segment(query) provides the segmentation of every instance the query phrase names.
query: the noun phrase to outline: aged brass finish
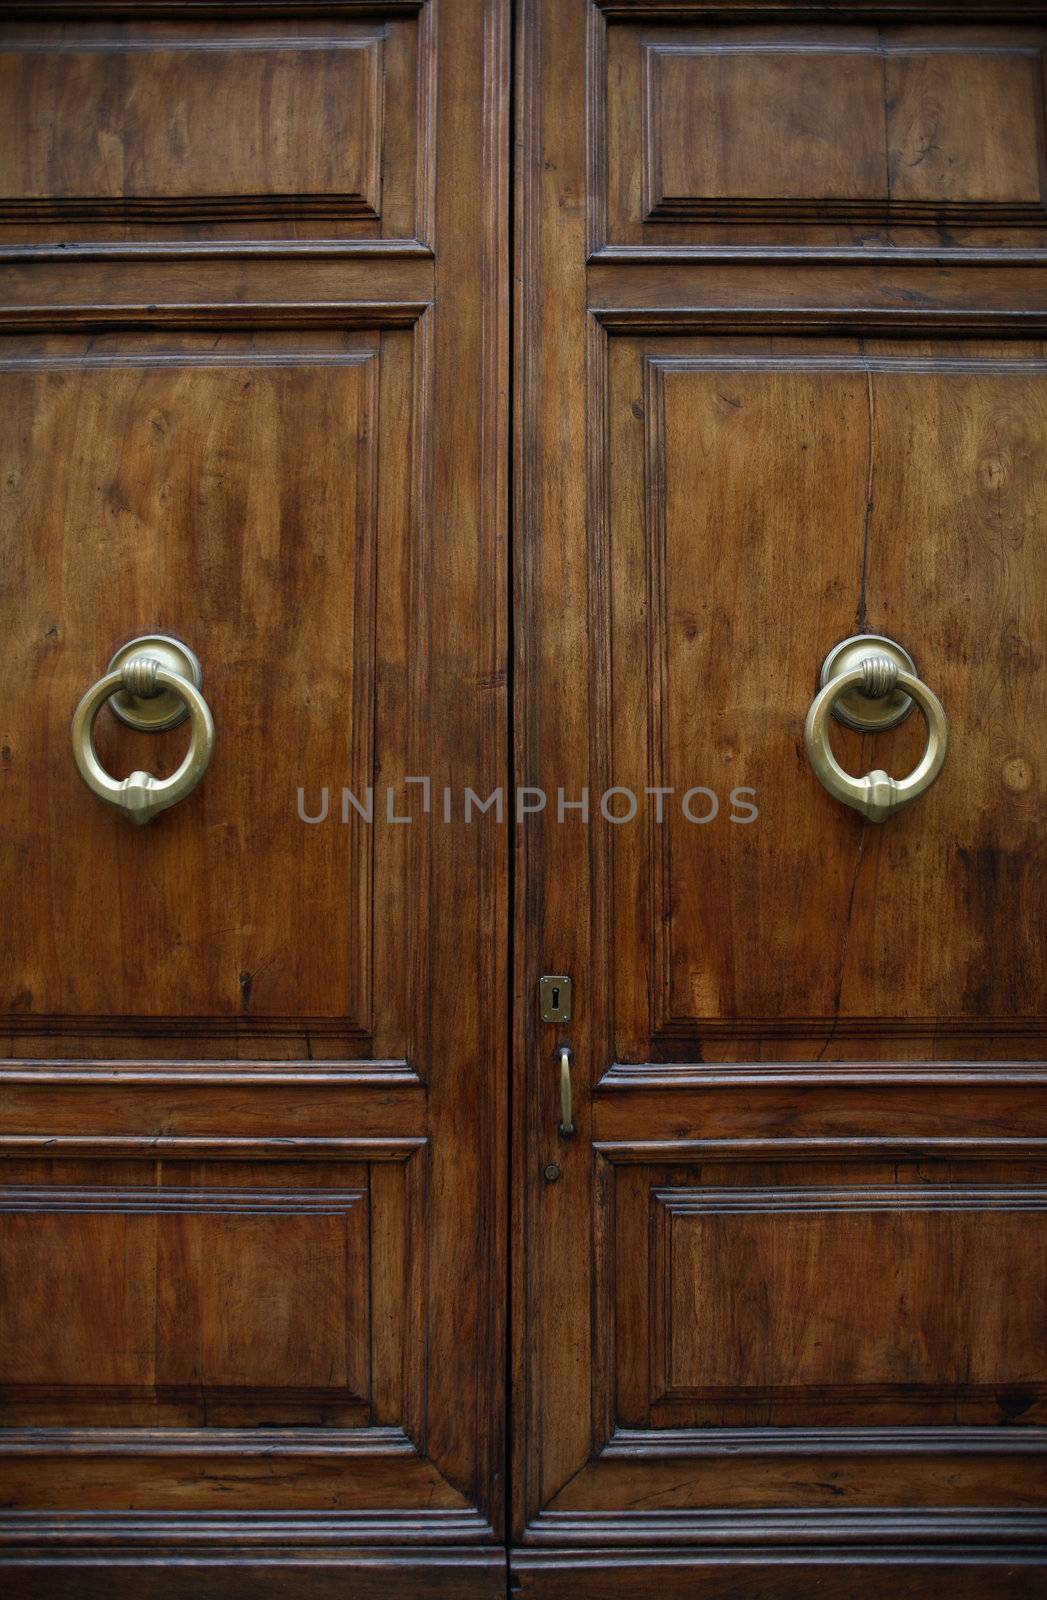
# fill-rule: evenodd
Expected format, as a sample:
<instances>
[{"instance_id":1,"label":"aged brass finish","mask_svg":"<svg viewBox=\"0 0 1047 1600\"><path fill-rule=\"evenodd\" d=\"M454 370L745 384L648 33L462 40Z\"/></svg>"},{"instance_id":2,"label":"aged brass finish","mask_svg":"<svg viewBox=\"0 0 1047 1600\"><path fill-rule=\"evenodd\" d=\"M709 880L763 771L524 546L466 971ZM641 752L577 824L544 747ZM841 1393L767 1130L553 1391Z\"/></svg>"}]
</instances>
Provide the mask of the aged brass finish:
<instances>
[{"instance_id":1,"label":"aged brass finish","mask_svg":"<svg viewBox=\"0 0 1047 1600\"><path fill-rule=\"evenodd\" d=\"M882 693L867 694L863 684L841 693L833 706L833 716L841 723L860 732L875 732L884 731L901 723L912 711L913 699L898 688ZM916 675L916 666L910 654L895 642L884 636L867 634L849 637L837 644L826 656L821 668L819 682L822 689L845 672L858 667L873 653L888 657L901 671Z\"/></svg>"},{"instance_id":2,"label":"aged brass finish","mask_svg":"<svg viewBox=\"0 0 1047 1600\"><path fill-rule=\"evenodd\" d=\"M78 771L90 790L140 826L188 796L197 786L210 764L214 742L214 724L207 704L193 679L167 664L172 657L165 646L176 645L182 659L199 664L192 652L175 641L168 641L161 636L149 636L124 647L113 660L120 662L88 690L74 712L71 729L72 750ZM179 768L163 780L138 770L122 781L113 778L100 764L93 743L93 725L103 705L119 695L124 697L122 720L135 727L159 731L176 725L188 715L191 720L191 743ZM178 716L167 715L152 722L137 710L162 700L181 708ZM165 659L160 658L158 639L165 648Z\"/></svg>"},{"instance_id":3,"label":"aged brass finish","mask_svg":"<svg viewBox=\"0 0 1047 1600\"><path fill-rule=\"evenodd\" d=\"M189 715L188 705L181 695L167 688L148 696L122 688L111 697L110 709L119 720L139 731L158 732L180 725ZM200 690L203 681L201 664L195 652L175 637L164 634L147 634L133 639L119 649L110 660L107 672L117 671L136 657L146 656L154 659L170 671L191 682Z\"/></svg>"},{"instance_id":4,"label":"aged brass finish","mask_svg":"<svg viewBox=\"0 0 1047 1600\"><path fill-rule=\"evenodd\" d=\"M546 1023L559 1022L565 1023L571 1021L572 1007L572 980L568 975L545 975L539 979L539 999L541 1020Z\"/></svg>"},{"instance_id":5,"label":"aged brass finish","mask_svg":"<svg viewBox=\"0 0 1047 1600\"><path fill-rule=\"evenodd\" d=\"M573 1118L571 1068L573 1056L570 1046L561 1044L557 1052L559 1063L560 1081L561 1117L558 1130L561 1139L573 1138L576 1132Z\"/></svg>"},{"instance_id":6,"label":"aged brass finish","mask_svg":"<svg viewBox=\"0 0 1047 1600\"><path fill-rule=\"evenodd\" d=\"M948 727L944 709L932 691L901 662L912 660L902 648L878 636L865 636L864 648L858 651L859 640L847 640L827 657L822 669L823 685L807 713L804 736L808 758L821 784L834 798L857 810L871 822L881 822L926 792L939 776L947 753ZM923 756L907 778L898 781L879 768L858 779L844 771L834 757L829 740L829 717L835 715L852 726L870 730L894 727L907 713L905 708L898 710L899 699L919 705L928 729ZM896 707L889 720L878 723L868 720L860 723L840 714L838 705L848 696L873 709L879 704Z\"/></svg>"}]
</instances>

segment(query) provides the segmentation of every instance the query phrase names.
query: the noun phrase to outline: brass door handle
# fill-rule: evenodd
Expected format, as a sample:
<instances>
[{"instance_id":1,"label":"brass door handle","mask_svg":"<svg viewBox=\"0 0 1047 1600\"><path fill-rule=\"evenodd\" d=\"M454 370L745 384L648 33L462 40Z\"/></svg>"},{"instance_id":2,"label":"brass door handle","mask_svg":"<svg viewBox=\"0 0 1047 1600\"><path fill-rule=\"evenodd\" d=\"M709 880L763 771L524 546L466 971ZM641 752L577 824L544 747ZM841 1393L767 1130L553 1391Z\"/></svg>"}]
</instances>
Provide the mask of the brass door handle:
<instances>
[{"instance_id":1,"label":"brass door handle","mask_svg":"<svg viewBox=\"0 0 1047 1600\"><path fill-rule=\"evenodd\" d=\"M882 636L864 635L843 641L826 657L821 674L822 687L808 710L804 734L807 756L822 786L836 799L860 812L871 822L881 822L925 793L940 775L947 753L948 727L944 710L936 695L917 677L911 657L898 645ZM927 729L925 748L917 767L905 778L897 781L879 768L859 778L847 773L836 760L829 742L829 716L863 731L879 731L896 725L907 715L914 702L921 710Z\"/></svg>"},{"instance_id":2,"label":"brass door handle","mask_svg":"<svg viewBox=\"0 0 1047 1600\"><path fill-rule=\"evenodd\" d=\"M571 1070L573 1057L571 1048L567 1045L560 1045L557 1051L559 1065L560 1085L561 1115L558 1131L561 1139L572 1138L576 1132L573 1119Z\"/></svg>"},{"instance_id":3,"label":"brass door handle","mask_svg":"<svg viewBox=\"0 0 1047 1600\"><path fill-rule=\"evenodd\" d=\"M131 641L115 654L105 675L85 693L74 713L70 732L75 765L89 790L119 810L133 822L142 826L189 795L198 785L210 764L214 742L213 718L199 687L203 677L196 656L181 642L163 635L148 635ZM94 749L93 728L99 711L112 698L114 713L128 725L147 731L160 731L191 718L190 745L177 771L161 780L141 770L122 780L115 779L103 768Z\"/></svg>"}]
</instances>

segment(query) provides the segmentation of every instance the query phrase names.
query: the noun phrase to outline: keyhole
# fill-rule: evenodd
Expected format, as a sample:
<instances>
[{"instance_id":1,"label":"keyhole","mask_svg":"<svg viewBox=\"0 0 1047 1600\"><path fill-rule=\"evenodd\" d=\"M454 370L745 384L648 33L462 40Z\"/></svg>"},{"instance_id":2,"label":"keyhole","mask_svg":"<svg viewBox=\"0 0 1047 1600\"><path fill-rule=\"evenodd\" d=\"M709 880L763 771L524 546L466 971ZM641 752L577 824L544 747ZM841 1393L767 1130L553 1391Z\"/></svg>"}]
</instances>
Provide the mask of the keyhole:
<instances>
[{"instance_id":1,"label":"keyhole","mask_svg":"<svg viewBox=\"0 0 1047 1600\"><path fill-rule=\"evenodd\" d=\"M552 990L552 1010L558 1010L560 1006L560 989L558 986L554 986Z\"/></svg>"}]
</instances>

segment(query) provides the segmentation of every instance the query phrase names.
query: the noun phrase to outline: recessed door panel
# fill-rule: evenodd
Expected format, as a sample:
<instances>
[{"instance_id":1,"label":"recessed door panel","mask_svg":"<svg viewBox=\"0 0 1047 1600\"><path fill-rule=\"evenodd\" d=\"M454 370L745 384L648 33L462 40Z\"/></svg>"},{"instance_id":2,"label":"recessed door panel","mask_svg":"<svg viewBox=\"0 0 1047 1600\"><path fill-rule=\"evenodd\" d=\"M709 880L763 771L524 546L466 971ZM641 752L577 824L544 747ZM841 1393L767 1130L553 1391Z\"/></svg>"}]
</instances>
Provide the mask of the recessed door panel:
<instances>
[{"instance_id":1,"label":"recessed door panel","mask_svg":"<svg viewBox=\"0 0 1047 1600\"><path fill-rule=\"evenodd\" d=\"M404 334L111 335L106 339L8 340L0 381L6 397L5 578L16 624L5 633L5 670L12 687L6 763L11 844L31 868L13 885L5 1009L26 1038L70 1017L118 1035L178 1014L198 1021L201 1053L245 1019L270 1020L293 1054L308 1026L343 1054L372 1035L375 839L354 809L341 825L341 788L365 800L386 727L411 722L410 690L380 696L377 651L395 638L407 576L423 558L424 534L409 506L413 440L396 425L413 380L413 340ZM86 794L65 746L71 709L119 645L147 629L175 634L197 651L217 731L216 754L205 784L179 812L184 826L132 830ZM128 730L104 707L94 733L99 758L118 777L140 766L169 771L180 761L186 730L149 735ZM378 957L388 978L411 964L411 937L384 942ZM377 1047L392 1057L411 1055L407 1006ZM74 821L83 848L51 857L51 832ZM318 825L325 790L337 796L331 826ZM33 915L46 882L49 921ZM400 845L387 829L378 850ZM322 447L335 434L344 448Z\"/></svg>"},{"instance_id":2,"label":"recessed door panel","mask_svg":"<svg viewBox=\"0 0 1047 1600\"><path fill-rule=\"evenodd\" d=\"M1042 38L1034 28L978 26L984 16L936 16L931 6L902 17L868 7L843 21L747 11L726 20L698 4L680 10L670 25L604 7L607 25L594 31L593 76L598 138L594 145L594 199L604 248L695 250L723 243L834 248L865 242L929 247L948 229L947 245L1017 244L1044 224Z\"/></svg>"},{"instance_id":3,"label":"recessed door panel","mask_svg":"<svg viewBox=\"0 0 1047 1600\"><path fill-rule=\"evenodd\" d=\"M932 1034L990 1040L1024 1025L1035 1039L1047 976L1042 969L1043 810L1036 775L1045 698L1035 594L1041 556L1044 375L1038 344L986 347L782 342L689 340L646 344L615 340L609 352L608 615L614 703L635 713L614 726L606 769L638 794L664 791L663 822L611 831L615 1029L622 1059L688 1056L687 1040L708 1060L767 1049L838 1054L868 1035L918 1057ZM948 711L954 757L935 789L885 828L870 828L820 788L803 753L803 725L825 651L856 630L907 640ZM832 740L843 767L858 773L880 765L900 779L918 763L927 732L916 708L900 727L876 736L835 727ZM949 928L949 939L927 938L928 925Z\"/></svg>"},{"instance_id":4,"label":"recessed door panel","mask_svg":"<svg viewBox=\"0 0 1047 1600\"><path fill-rule=\"evenodd\" d=\"M87 6L76 17L47 15L56 8L34 7L34 16L8 19L0 51L0 233L51 241L173 238L244 240L300 237L427 240L431 230L432 172L426 169L425 145L432 139L433 106L428 77L434 51L428 9L355 6L350 16L310 16L290 5L274 16L149 15L149 6L120 16Z\"/></svg>"}]
</instances>

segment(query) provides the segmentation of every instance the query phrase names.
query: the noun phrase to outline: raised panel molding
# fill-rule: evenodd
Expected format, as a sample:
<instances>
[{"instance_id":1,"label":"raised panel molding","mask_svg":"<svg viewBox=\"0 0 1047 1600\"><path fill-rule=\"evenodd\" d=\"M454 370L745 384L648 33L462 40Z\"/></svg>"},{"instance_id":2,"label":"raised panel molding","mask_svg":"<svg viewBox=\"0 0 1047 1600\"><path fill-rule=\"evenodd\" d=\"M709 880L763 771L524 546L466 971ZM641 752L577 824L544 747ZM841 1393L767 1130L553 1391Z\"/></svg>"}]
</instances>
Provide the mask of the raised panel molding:
<instances>
[{"instance_id":1,"label":"raised panel molding","mask_svg":"<svg viewBox=\"0 0 1047 1600\"><path fill-rule=\"evenodd\" d=\"M916 1600L1029 1600L1047 1577L1047 1542L1042 1511L985 1509L753 1510L731 1509L664 1511L642 1509L546 1510L528 1523L520 1546L509 1553L515 1585L527 1600L565 1600L582 1593L590 1600L629 1600L643 1592L655 1593L667 1600L718 1600L733 1594L748 1600L806 1600L813 1592L832 1600Z\"/></svg>"},{"instance_id":2,"label":"raised panel molding","mask_svg":"<svg viewBox=\"0 0 1047 1600\"><path fill-rule=\"evenodd\" d=\"M334 38L234 36L225 37L57 39L50 47L40 39L0 49L0 104L7 105L10 122L0 146L0 223L13 220L204 221L213 216L379 218L380 192L382 36ZM72 164L69 158L71 116L103 104L121 121L99 136L97 149L77 142ZM242 97L247 118L240 131L229 123L231 95ZM289 143L251 139L273 127L289 130ZM27 135L48 124L53 144L45 151ZM333 128L343 105L353 118ZM114 87L113 57L120 61L119 88ZM242 193L229 186L242 173ZM222 142L239 131L231 149Z\"/></svg>"},{"instance_id":3,"label":"raised panel molding","mask_svg":"<svg viewBox=\"0 0 1047 1600\"><path fill-rule=\"evenodd\" d=\"M102 6L60 23L39 6L31 22L11 6L0 43L0 104L0 160L0 245L76 252L202 245L227 253L267 239L294 254L323 238L335 252L376 245L427 252L434 200L432 30L429 6L385 6L379 0L369 8L271 7L237 17L236 8L168 7L168 17L137 6L117 28ZM85 118L99 131L92 141L80 137Z\"/></svg>"},{"instance_id":4,"label":"raised panel molding","mask_svg":"<svg viewBox=\"0 0 1047 1600\"><path fill-rule=\"evenodd\" d=\"M75 1187L48 1183L0 1188L0 1228L6 1272L32 1289L0 1302L0 1407L5 1417L39 1423L93 1421L97 1414L147 1425L194 1417L218 1426L264 1419L301 1424L312 1407L334 1424L369 1422L372 1308L368 1168L353 1166L342 1172L366 1187L314 1188L307 1185L312 1168L282 1167L305 1187L238 1188L235 1165L228 1187L177 1187L178 1167L143 1163L145 1177L155 1165L154 1184L131 1188L103 1182Z\"/></svg>"},{"instance_id":5,"label":"raised panel molding","mask_svg":"<svg viewBox=\"0 0 1047 1600\"><path fill-rule=\"evenodd\" d=\"M1043 1062L786 1062L757 1062L615 1064L597 1084L592 1120L597 1149L613 1164L709 1161L733 1163L764 1157L791 1171L797 1163L829 1157L907 1159L953 1157L977 1164L976 1173L994 1161L1047 1156L1047 1069Z\"/></svg>"},{"instance_id":6,"label":"raised panel molding","mask_svg":"<svg viewBox=\"0 0 1047 1600\"><path fill-rule=\"evenodd\" d=\"M889 1090L959 1088L1006 1089L1047 1086L1047 1062L940 1062L914 1060L903 1062L856 1062L737 1064L721 1066L687 1062L612 1063L596 1085L600 1090L719 1089L744 1090L779 1088L834 1089L868 1088Z\"/></svg>"},{"instance_id":7,"label":"raised panel molding","mask_svg":"<svg viewBox=\"0 0 1047 1600\"><path fill-rule=\"evenodd\" d=\"M937 221L972 224L1046 221L1040 170L1042 54L1037 50L919 46L778 43L644 46L645 220L716 221L774 218L798 222L834 219L856 222ZM716 139L693 136L719 119ZM746 143L746 131L759 130L759 144Z\"/></svg>"},{"instance_id":8,"label":"raised panel molding","mask_svg":"<svg viewBox=\"0 0 1047 1600\"><path fill-rule=\"evenodd\" d=\"M366 1200L366 1189L259 1191L229 1189L141 1187L66 1188L46 1186L0 1188L0 1215L25 1213L35 1215L88 1213L92 1214L169 1215L302 1215L347 1216Z\"/></svg>"},{"instance_id":9,"label":"raised panel molding","mask_svg":"<svg viewBox=\"0 0 1047 1600\"><path fill-rule=\"evenodd\" d=\"M90 579L53 638L62 669L48 661L50 691L70 707L102 668L128 614L191 635L208 672L220 752L205 792L193 801L213 852L205 871L217 871L217 835L204 819L224 774L226 807L260 832L281 802L301 834L293 867L298 892L285 896L271 878L251 920L262 956L224 950L221 928L203 937L188 970L188 944L154 964L183 999L185 1013L172 1015L154 986L149 1016L128 1015L110 980L102 984L111 1015L83 992L61 994L24 947L8 963L9 985L0 1032L10 1054L65 1052L72 1037L88 1054L183 1055L195 1041L203 1057L221 1052L222 1040L251 1040L251 1054L419 1059L426 918L398 937L387 886L408 859L412 880L421 880L432 843L425 829L366 826L350 807L344 825L338 803L342 783L361 798L375 782L375 742L392 719L406 723L409 745L383 775L428 770L424 639L401 678L384 688L381 659L398 655L403 589L427 559L428 525L417 476L427 447L428 399L417 395L417 426L404 433L401 416L427 358L429 326L412 311L409 328L388 327L382 309L368 308L369 329L343 333L333 312L311 333L309 312L282 308L283 331L242 332L235 309L225 306L218 338L199 332L200 314L182 312L176 328L133 332L107 307L109 331L91 336L21 332L0 350L0 384L33 392L46 418L69 396L68 432L86 409L103 431L115 410L128 451L137 443L144 469L130 489L117 460L98 484L86 469L88 442L70 455L63 484L62 537L77 540L75 562ZM302 588L295 631L283 634L284 675L264 673L272 698L266 717L300 745L293 780L317 795L329 785L335 807L325 828L296 823L294 783L275 795L262 782L261 726L232 763L221 760L223 736L244 725L250 652L261 649L260 622L279 562L289 564ZM293 405L302 427L339 425L348 447L332 459L330 493L319 478L296 498L275 494L265 504L248 456L252 421ZM252 627L206 641L208 612L237 581L236 552L267 529L268 548L257 575ZM146 586L148 617L108 579L114 539L125 553L136 526L162 554L165 577ZM52 512L39 499L59 492L53 477L45 485L23 440L13 451L8 510L34 523ZM82 791L70 761L59 779L113 868L127 845L116 819ZM99 962L129 930L84 930L92 901L85 896L74 919L55 908L56 926L87 939ZM31 739L14 729L9 740L11 781L25 783ZM101 758L121 761L125 744L106 716L96 730ZM230 444L222 475L196 475L195 462L223 445ZM258 873L242 866L224 894L258 896ZM165 919L159 914L131 940L145 961ZM374 962L382 963L388 998L377 1020L371 1003ZM288 477L308 459L288 429L283 471ZM196 513L177 540L161 536L185 515L181 494L195 496ZM344 878L353 886L335 922L322 911ZM314 713L307 725L285 698L307 686ZM20 575L31 613L34 587L50 581L41 565ZM289 560L292 532L317 554L313 561ZM297 975L278 950L309 950L309 963ZM253 743L255 780L249 800L238 791ZM23 788L22 830L42 825ZM144 565L145 550L119 556L130 572ZM193 593L203 593L205 611L183 616ZM290 919L281 936L275 928L277 898ZM337 561L343 580L337 587L322 577ZM337 520L337 537L321 543L322 528ZM12 632L24 679L28 657ZM158 829L154 876L165 852ZM128 917L141 897L127 896Z\"/></svg>"},{"instance_id":10,"label":"raised panel molding","mask_svg":"<svg viewBox=\"0 0 1047 1600\"><path fill-rule=\"evenodd\" d=\"M1000 1142L975 1182L964 1151L940 1151L928 1158L851 1141L851 1148L790 1151L770 1141L749 1151L656 1142L598 1146L595 1396L599 1410L598 1461L669 1457L723 1441L725 1458L773 1440L834 1459L837 1438L845 1452L896 1454L895 1445L932 1458L935 1439L977 1455L985 1442L1005 1447L1004 1423L1041 1421L1047 1390L1037 1285L1047 1267L1033 1264L1047 1249L1047 1236L1036 1218L1047 1210L1047 1192L1040 1181L1007 1182L1010 1174L1041 1180L1045 1150L1034 1168ZM880 1286L879 1321L871 1323L868 1296L857 1302L848 1264L861 1258ZM856 1467L853 1494L882 1492L883 1471ZM583 1506L589 1491L580 1479L564 1490L570 1504ZM717 1492L712 1480L688 1485L688 1494ZM798 1156L806 1163L794 1180L786 1163ZM774 1172L773 1188L748 1176ZM1047 1429L1026 1435L1043 1445Z\"/></svg>"},{"instance_id":11,"label":"raised panel molding","mask_svg":"<svg viewBox=\"0 0 1047 1600\"><path fill-rule=\"evenodd\" d=\"M1004 1414L1030 1415L1047 1394L1047 1367L1036 1365L1042 1350L1042 1315L1035 1290L1022 1291L1022 1281L1037 1281L1034 1222L1004 1222L1008 1215L1047 1212L1047 1190L961 1185L870 1187L860 1185L811 1188L651 1187L651 1403L667 1422L674 1404L687 1401L804 1400L813 1406L838 1398L860 1407L864 1401L963 1399L996 1403ZM878 1288L875 1321L870 1297L848 1283L848 1266L858 1259ZM1038 1225L1044 1240L1043 1271L1047 1273L1047 1233ZM885 1220L868 1224L856 1220L880 1214ZM989 1254L978 1238L992 1239Z\"/></svg>"},{"instance_id":12,"label":"raised panel molding","mask_svg":"<svg viewBox=\"0 0 1047 1600\"><path fill-rule=\"evenodd\" d=\"M660 1461L725 1456L735 1460L739 1455L798 1456L901 1455L912 1454L953 1455L974 1454L1034 1456L1047 1458L1047 1427L1024 1427L874 1428L708 1428L616 1429L601 1452L600 1460L654 1458Z\"/></svg>"},{"instance_id":13,"label":"raised panel molding","mask_svg":"<svg viewBox=\"0 0 1047 1600\"><path fill-rule=\"evenodd\" d=\"M67 1410L75 1418L79 1406L106 1401L114 1415L145 1400L221 1413L222 1403L276 1417L286 1405L318 1404L333 1417L365 1420L369 1401L370 1275L367 1189L289 1190L41 1187L0 1189L0 1232L7 1269L35 1288L0 1311L0 1409ZM98 1293L104 1283L115 1285L109 1295Z\"/></svg>"},{"instance_id":14,"label":"raised panel molding","mask_svg":"<svg viewBox=\"0 0 1047 1600\"><path fill-rule=\"evenodd\" d=\"M190 1589L196 1596L266 1596L276 1600L329 1600L332 1594L350 1594L354 1600L383 1600L392 1593L402 1600L505 1600L505 1552L493 1543L495 1531L478 1511L433 1504L424 1509L353 1511L323 1509L265 1511L234 1509L192 1513L148 1511L90 1514L62 1512L0 1513L0 1580L11 1600L52 1600L59 1595L75 1595L77 1600L106 1600L124 1584L153 1600L182 1600ZM384 1461L376 1453L359 1464L372 1478L392 1468L405 1473L404 1459ZM285 1466L295 1471L302 1459L289 1456Z\"/></svg>"},{"instance_id":15,"label":"raised panel molding","mask_svg":"<svg viewBox=\"0 0 1047 1600\"><path fill-rule=\"evenodd\" d=\"M0 1082L7 1088L14 1086L102 1088L136 1086L142 1088L198 1087L236 1089L261 1088L301 1089L320 1087L339 1089L371 1085L387 1088L397 1085L416 1086L422 1081L406 1061L363 1060L359 1062L300 1060L202 1062L179 1060L137 1062L54 1058L46 1061L0 1059Z\"/></svg>"},{"instance_id":16,"label":"raised panel molding","mask_svg":"<svg viewBox=\"0 0 1047 1600\"><path fill-rule=\"evenodd\" d=\"M972 260L979 250L1003 257L1026 248L1039 260L1047 244L1043 167L1043 35L1033 26L1014 28L1015 13L979 7L850 6L845 23L819 8L707 4L655 6L592 5L589 35L590 254L597 258L671 260L689 256L894 258L899 250ZM1017 20L1033 25L1042 19L1026 10ZM984 26L986 20L1011 25L998 32Z\"/></svg>"},{"instance_id":17,"label":"raised panel molding","mask_svg":"<svg viewBox=\"0 0 1047 1600\"><path fill-rule=\"evenodd\" d=\"M528 1543L535 1545L625 1545L741 1547L857 1546L866 1558L874 1548L904 1547L910 1555L921 1546L976 1545L971 1558L986 1560L986 1546L998 1543L1042 1560L1047 1559L1047 1538L1042 1511L1031 1509L929 1509L891 1508L862 1510L690 1508L670 1513L640 1510L545 1510L527 1528Z\"/></svg>"},{"instance_id":18,"label":"raised panel molding","mask_svg":"<svg viewBox=\"0 0 1047 1600\"><path fill-rule=\"evenodd\" d=\"M425 1346L427 1319L427 1147L424 1140L305 1140L284 1135L272 1123L270 1135L250 1142L231 1134L198 1142L129 1137L96 1146L75 1136L0 1141L0 1224L7 1267L13 1277L26 1250L43 1266L22 1269L18 1282L39 1284L39 1293L0 1301L0 1459L14 1454L23 1466L4 1469L9 1505L32 1508L35 1482L47 1480L48 1459L71 1452L99 1463L117 1456L131 1474L135 1457L163 1458L153 1477L182 1473L173 1457L219 1455L224 1464L203 1476L252 1478L248 1457L317 1456L322 1475L324 1454L417 1454L425 1429ZM102 1466L82 1469L76 1504L95 1510L122 1503ZM443 1481L421 1454L417 1487ZM355 1481L338 1489L348 1507L361 1487ZM197 1498L204 1506L220 1488L204 1481Z\"/></svg>"},{"instance_id":19,"label":"raised panel molding","mask_svg":"<svg viewBox=\"0 0 1047 1600\"><path fill-rule=\"evenodd\" d=\"M761 685L756 660L789 624L776 583L753 575L775 571L779 518L811 491L798 524L810 530L796 592L807 597L807 628L831 645L862 612L869 626L913 635L915 598L899 577L910 492L952 553L983 569L999 518L1020 527L1019 501L1035 496L1034 435L1017 419L1040 408L1044 366L1037 346L905 351L866 343L852 354L803 337L773 355L754 329L751 346L710 336L655 349L597 335L590 342L593 395L607 417L606 455L595 432L592 458L594 538L602 545L593 605L598 638L617 647L593 651L592 726L604 728L602 661L644 661L648 673L617 677L610 690L621 713L614 748L597 745L595 785L626 784L637 794L717 780L723 812L733 784L756 784L762 819L751 830L720 823L719 855L709 828L686 827L675 812L657 826L601 830L589 845L612 919L599 946L609 974L600 992L614 999L600 1047L611 1060L658 1063L859 1054L925 1057L932 1038L946 1055L1042 1055L1043 1020L1035 981L1016 994L1004 974L1029 975L1037 957L1023 930L1037 917L1033 901L995 945L996 999L926 971L918 992L903 993L902 966L877 986L878 1012L851 982L798 1016L798 990L829 978L803 966L781 1012L766 1002L786 964L732 899L748 873L770 871L791 844L781 835L773 860L758 832L780 825L785 794L810 777L803 762L792 763L810 693L804 659L789 640L774 645L795 685ZM968 712L972 668L958 665L965 650L992 652L992 628L972 647L970 626L949 633L944 599L937 624L924 606L917 631L939 691L980 747L997 739L983 715ZM944 782L920 814L925 828L939 810L940 872L927 892L956 898L960 923L976 851L962 794ZM743 478L764 449L775 490L757 525L739 524L726 544L716 514L728 490L720 439L728 439ZM1016 844L1031 802L1013 797L990 759L975 762L996 847L1027 863L1023 891L1016 880L1008 898L1029 893L1033 863ZM935 462L937 436L963 419L964 437L943 451L973 463L964 480L888 476L883 465L901 449ZM735 568L743 572L754 631L720 690L713 688ZM813 535L822 496L837 509L854 501L855 560L829 573L818 561L834 545ZM1005 565L987 572L984 603L1018 619L1027 589L1017 570L1032 554L1019 538ZM805 418L830 392L841 443L811 476L807 469ZM1003 499L988 503L975 472L996 418L1011 471ZM792 846L809 824L812 840L845 825L812 781L809 823L797 819ZM880 862L879 895L891 885L886 869L902 835L884 830L862 841ZM821 874L805 887L833 902L823 926L842 926L848 892L831 890ZM701 681L732 714L712 723L687 688ZM853 967L869 908L860 892L848 950ZM796 419L797 436L787 441L760 427L771 414ZM832 478L833 465L862 460L862 482ZM1022 748L1036 696L1006 735ZM713 950L730 953L730 968L705 971ZM918 749L915 719L899 762ZM862 538L872 553L866 590L861 553ZM717 893L721 867L733 887L725 898ZM842 758L861 771L858 744ZM768 707L781 725L772 745ZM891 940L880 951L889 966Z\"/></svg>"},{"instance_id":20,"label":"raised panel molding","mask_svg":"<svg viewBox=\"0 0 1047 1600\"><path fill-rule=\"evenodd\" d=\"M44 1061L8 1059L0 1062L0 1155L22 1159L34 1156L70 1159L152 1158L293 1160L331 1157L339 1160L408 1161L425 1143L425 1095L421 1080L404 1062L283 1060L259 1061L98 1060Z\"/></svg>"},{"instance_id":21,"label":"raised panel molding","mask_svg":"<svg viewBox=\"0 0 1047 1600\"><path fill-rule=\"evenodd\" d=\"M701 1538L721 1506L773 1523L775 1505L788 1505L798 1528L807 1508L830 1524L830 1506L866 1507L879 1542L884 1507L1040 1506L1047 1476L1047 1428L1040 1426L1047 1387L1042 1367L1035 1230L1047 1206L1042 1141L1036 1162L1002 1138L971 1149L920 1151L904 1142L853 1137L834 1146L785 1138L760 1141L646 1140L598 1144L595 1193L594 1448L589 1461L552 1498L527 1537L603 1543ZM881 1234L876 1271L881 1301L857 1304L849 1264L871 1253L843 1238L855 1226ZM858 1344L870 1355L869 1315L882 1302L880 1350L890 1353L905 1329L911 1346L894 1352L905 1373L860 1371ZM763 1351L769 1361L807 1363L789 1382L744 1383ZM700 1270L683 1248L694 1228L706 1229ZM852 1370L820 1374L813 1369L840 1349ZM634 1505L639 1494L643 1506L611 1530L615 1509ZM994 1351L991 1371L979 1377L978 1349ZM891 1316L895 1296L907 1293L905 1316ZM779 1270L796 1274L788 1288L772 1285ZM678 1097L671 1105L677 1124L688 1117ZM1003 1369L1000 1351L1025 1364ZM639 1107L630 1118L634 1126L651 1120ZM783 1226L798 1235L786 1243L775 1231ZM833 1238L834 1265L822 1248Z\"/></svg>"}]
</instances>

